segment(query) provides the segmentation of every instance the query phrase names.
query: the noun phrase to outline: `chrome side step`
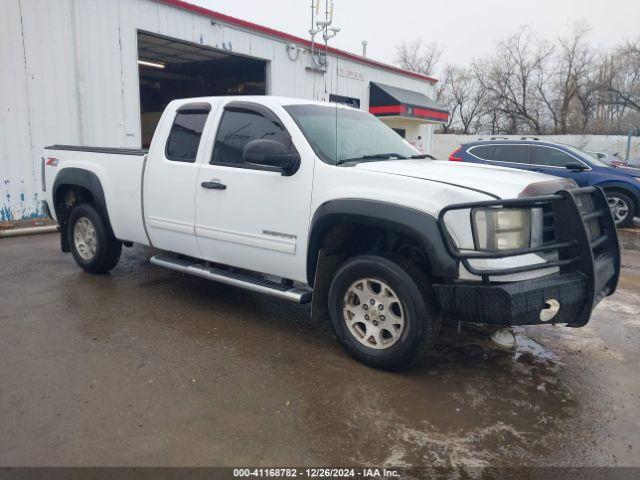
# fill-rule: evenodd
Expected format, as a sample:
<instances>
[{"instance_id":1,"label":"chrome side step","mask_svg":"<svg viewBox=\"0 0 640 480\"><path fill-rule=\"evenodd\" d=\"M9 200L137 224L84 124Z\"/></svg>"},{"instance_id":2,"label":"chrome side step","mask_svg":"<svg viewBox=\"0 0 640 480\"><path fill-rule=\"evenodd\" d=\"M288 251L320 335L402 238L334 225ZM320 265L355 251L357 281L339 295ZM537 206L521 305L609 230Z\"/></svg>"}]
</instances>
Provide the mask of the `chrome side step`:
<instances>
[{"instance_id":1,"label":"chrome side step","mask_svg":"<svg viewBox=\"0 0 640 480\"><path fill-rule=\"evenodd\" d=\"M291 301L298 303L307 303L311 301L312 293L309 289L293 287L285 285L265 279L241 273L231 272L218 268L205 266L205 265L188 260L181 259L166 255L155 255L150 259L150 263L169 269L219 282Z\"/></svg>"}]
</instances>

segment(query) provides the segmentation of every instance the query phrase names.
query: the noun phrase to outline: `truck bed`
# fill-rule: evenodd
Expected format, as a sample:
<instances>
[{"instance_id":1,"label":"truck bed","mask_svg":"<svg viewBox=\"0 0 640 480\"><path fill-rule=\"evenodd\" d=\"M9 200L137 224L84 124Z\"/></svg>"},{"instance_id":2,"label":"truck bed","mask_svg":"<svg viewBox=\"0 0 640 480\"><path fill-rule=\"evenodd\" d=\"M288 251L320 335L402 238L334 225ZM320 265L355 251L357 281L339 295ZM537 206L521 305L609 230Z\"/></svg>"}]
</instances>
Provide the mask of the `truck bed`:
<instances>
[{"instance_id":1,"label":"truck bed","mask_svg":"<svg viewBox=\"0 0 640 480\"><path fill-rule=\"evenodd\" d=\"M74 179L79 175L93 175L102 190L110 224L115 235L119 240L148 244L148 238L144 229L142 195L142 179L147 151L142 149L99 147L72 145L53 145L44 148L43 171L46 180L47 202L52 208L55 204L52 196L55 190L54 179L64 183L65 175L72 175ZM45 159L52 156L58 161L53 165L47 165Z\"/></svg>"}]
</instances>

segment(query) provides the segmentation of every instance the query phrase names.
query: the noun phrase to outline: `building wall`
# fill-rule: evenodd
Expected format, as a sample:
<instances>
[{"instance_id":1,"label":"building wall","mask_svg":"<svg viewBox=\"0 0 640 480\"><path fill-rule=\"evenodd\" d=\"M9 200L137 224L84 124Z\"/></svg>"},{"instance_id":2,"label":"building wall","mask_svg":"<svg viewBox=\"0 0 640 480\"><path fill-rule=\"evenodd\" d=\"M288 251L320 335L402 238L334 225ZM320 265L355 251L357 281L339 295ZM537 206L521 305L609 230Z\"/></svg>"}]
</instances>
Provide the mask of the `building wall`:
<instances>
[{"instance_id":1,"label":"building wall","mask_svg":"<svg viewBox=\"0 0 640 480\"><path fill-rule=\"evenodd\" d=\"M137 54L137 30L143 30L268 61L268 94L327 100L330 93L359 98L363 109L368 109L368 84L373 81L419 91L432 96L434 87L428 82L346 59L330 58L327 76L304 68L310 65L310 55L303 49L296 56L286 48L288 42L215 22L207 17L152 0L3 0L0 18L0 157L0 221L28 219L43 215L39 207L40 161L43 146L55 143L106 146L141 147Z\"/></svg>"}]
</instances>

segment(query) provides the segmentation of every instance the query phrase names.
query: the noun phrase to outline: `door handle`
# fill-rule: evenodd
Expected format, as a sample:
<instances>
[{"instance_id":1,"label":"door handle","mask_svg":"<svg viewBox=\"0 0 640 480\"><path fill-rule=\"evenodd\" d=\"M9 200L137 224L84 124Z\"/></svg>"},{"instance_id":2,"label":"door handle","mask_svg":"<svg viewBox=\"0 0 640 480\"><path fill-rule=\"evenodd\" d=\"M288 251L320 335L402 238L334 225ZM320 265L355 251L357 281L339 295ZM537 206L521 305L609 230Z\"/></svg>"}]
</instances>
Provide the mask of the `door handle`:
<instances>
[{"instance_id":1,"label":"door handle","mask_svg":"<svg viewBox=\"0 0 640 480\"><path fill-rule=\"evenodd\" d=\"M217 180L214 180L210 181L205 181L201 183L201 186L206 189L221 190L226 190L227 186L219 181Z\"/></svg>"}]
</instances>

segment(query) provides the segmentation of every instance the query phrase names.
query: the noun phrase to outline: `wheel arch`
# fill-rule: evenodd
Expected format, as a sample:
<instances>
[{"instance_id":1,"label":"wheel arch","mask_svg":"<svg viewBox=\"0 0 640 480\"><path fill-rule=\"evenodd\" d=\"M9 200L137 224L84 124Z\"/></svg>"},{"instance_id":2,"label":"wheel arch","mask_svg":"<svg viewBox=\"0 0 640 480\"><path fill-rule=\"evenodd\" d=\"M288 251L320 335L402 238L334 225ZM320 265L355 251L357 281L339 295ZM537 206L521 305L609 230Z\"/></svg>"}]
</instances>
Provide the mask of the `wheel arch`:
<instances>
[{"instance_id":1,"label":"wheel arch","mask_svg":"<svg viewBox=\"0 0 640 480\"><path fill-rule=\"evenodd\" d=\"M104 219L108 233L113 237L113 233L106 205L106 201L103 188L99 178L94 172L79 168L68 167L60 170L55 179L52 190L52 195L53 207L60 225L61 237L61 247L63 251L68 252L69 248L65 234L67 225L68 218L71 208L81 200L89 200L100 216ZM78 202L68 204L67 192L73 191L76 197L79 197Z\"/></svg>"},{"instance_id":2,"label":"wheel arch","mask_svg":"<svg viewBox=\"0 0 640 480\"><path fill-rule=\"evenodd\" d=\"M429 214L412 208L375 200L359 199L336 199L324 203L315 211L311 223L307 255L307 282L313 286L316 271L319 251L329 241L328 234L343 230L347 236L355 228L374 228L382 231L394 233L413 240L426 258L429 270L427 273L434 277L456 278L458 274L458 266L456 260L447 252L437 220ZM335 242L339 243L345 239L339 238Z\"/></svg>"},{"instance_id":3,"label":"wheel arch","mask_svg":"<svg viewBox=\"0 0 640 480\"><path fill-rule=\"evenodd\" d=\"M615 190L624 193L630 197L634 203L636 214L640 214L640 193L636 192L629 186L622 182L606 182L595 185L601 188L605 191L605 195L608 190Z\"/></svg>"}]
</instances>

